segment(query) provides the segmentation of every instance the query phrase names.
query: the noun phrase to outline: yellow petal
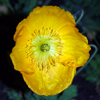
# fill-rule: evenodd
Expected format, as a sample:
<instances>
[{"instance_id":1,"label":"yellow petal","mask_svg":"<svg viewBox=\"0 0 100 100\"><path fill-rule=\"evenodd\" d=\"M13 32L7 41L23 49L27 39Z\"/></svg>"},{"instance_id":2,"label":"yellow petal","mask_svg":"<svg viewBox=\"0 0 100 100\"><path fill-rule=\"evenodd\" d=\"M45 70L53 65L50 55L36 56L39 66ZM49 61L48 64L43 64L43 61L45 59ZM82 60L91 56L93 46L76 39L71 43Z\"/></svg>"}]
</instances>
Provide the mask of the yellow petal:
<instances>
[{"instance_id":1,"label":"yellow petal","mask_svg":"<svg viewBox=\"0 0 100 100\"><path fill-rule=\"evenodd\" d=\"M64 65L68 64L67 65L73 66L72 65L77 67L82 66L85 64L89 57L89 52L91 48L90 47L88 44L88 42L87 38L80 33L79 33L78 29L74 28L76 27L71 26L67 26L63 28L58 32L61 34L63 45L64 43L62 53L63 53L60 59L61 59L61 61Z\"/></svg>"},{"instance_id":2,"label":"yellow petal","mask_svg":"<svg viewBox=\"0 0 100 100\"><path fill-rule=\"evenodd\" d=\"M41 7L38 7L33 10L29 15L27 18L28 19L25 19L19 23L16 29L16 34L15 32L14 39L15 39L18 34L23 26L26 26L30 32L34 32L34 30L39 30L43 28L43 27L50 28L50 27L57 31L61 29L63 27L68 25L72 25L75 26L75 21L73 17L70 12L67 11L66 13L64 9L60 9L59 7L55 6L43 6L41 10Z\"/></svg>"},{"instance_id":3,"label":"yellow petal","mask_svg":"<svg viewBox=\"0 0 100 100\"><path fill-rule=\"evenodd\" d=\"M36 93L40 95L46 95L46 96L50 95L54 95L61 92L62 91L68 87L72 82L74 76L76 72L76 68L69 67L67 66L63 66L62 64L58 64L57 67L51 67L49 71L47 72L49 73L44 73L37 68L36 70L35 68L35 73L33 75L29 75L25 73L22 72L23 77L25 81L28 85L28 87Z\"/></svg>"},{"instance_id":4,"label":"yellow petal","mask_svg":"<svg viewBox=\"0 0 100 100\"><path fill-rule=\"evenodd\" d=\"M73 17L70 12L64 10L56 6L44 6L42 7L37 7L30 13L28 17L19 23L16 29L15 35L14 36L15 46L12 50L12 52L10 56L14 65L14 69L18 71L22 74L25 81L29 88L34 92L40 95L54 95L61 92L65 89L71 84L73 79L76 72L76 68L84 65L88 59L89 57L90 45L89 47L87 38L80 33L79 32L77 28L75 28L75 21Z\"/></svg>"},{"instance_id":5,"label":"yellow petal","mask_svg":"<svg viewBox=\"0 0 100 100\"><path fill-rule=\"evenodd\" d=\"M12 50L12 54L11 52L10 56L13 62L14 66L15 69L19 71L22 71L26 73L33 73L34 71L35 70L31 70L31 62L27 57L27 55L25 49L27 45L26 45L29 38L29 34L30 34L26 27L25 28L24 26L20 32L19 37L17 37L16 44L14 48ZM25 33L24 34L24 35L21 34Z\"/></svg>"}]
</instances>

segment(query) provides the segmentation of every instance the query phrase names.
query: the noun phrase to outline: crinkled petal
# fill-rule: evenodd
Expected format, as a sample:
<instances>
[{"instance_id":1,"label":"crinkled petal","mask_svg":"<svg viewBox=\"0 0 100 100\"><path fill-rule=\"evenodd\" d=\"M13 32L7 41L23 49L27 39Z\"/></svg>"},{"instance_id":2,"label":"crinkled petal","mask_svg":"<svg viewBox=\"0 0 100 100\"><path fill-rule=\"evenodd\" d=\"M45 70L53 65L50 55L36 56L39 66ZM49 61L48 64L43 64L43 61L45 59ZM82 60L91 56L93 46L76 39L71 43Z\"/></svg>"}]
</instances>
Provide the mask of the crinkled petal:
<instances>
[{"instance_id":1,"label":"crinkled petal","mask_svg":"<svg viewBox=\"0 0 100 100\"><path fill-rule=\"evenodd\" d=\"M37 7L30 13L28 17L19 23L16 29L15 35L14 36L14 40L16 43L14 47L10 56L14 65L14 69L18 71L22 74L25 81L29 88L34 92L40 95L54 95L61 92L67 88L71 84L73 79L76 72L76 68L84 65L88 59L89 57L90 46L88 45L88 41L86 37L81 34L75 26L75 21L73 17L70 12L64 10L56 6L44 6L42 7ZM45 49L47 45L50 49L46 50Z\"/></svg>"},{"instance_id":2,"label":"crinkled petal","mask_svg":"<svg viewBox=\"0 0 100 100\"><path fill-rule=\"evenodd\" d=\"M11 52L10 56L13 62L14 66L15 69L19 71L22 71L28 73L33 73L34 71L35 70L31 70L31 62L28 58L25 50L26 46L28 40L30 35L28 34L30 34L26 27L23 27L19 34L19 36L16 42L16 44L14 48L12 50L12 54ZM24 36L23 34L24 32Z\"/></svg>"},{"instance_id":3,"label":"crinkled petal","mask_svg":"<svg viewBox=\"0 0 100 100\"><path fill-rule=\"evenodd\" d=\"M31 33L35 31L35 30L39 30L43 28L44 27L48 28L52 27L51 28L53 27L54 30L58 31L63 27L68 25L72 25L75 26L75 21L73 17L70 12L67 11L66 13L64 9L60 9L60 8L56 6L52 7L54 6L43 6L41 10L41 7L38 7L33 10L29 15L27 18L28 19L25 19L19 23L16 29L17 30L14 36L14 40L16 40L16 37L20 31L23 26L26 26Z\"/></svg>"},{"instance_id":4,"label":"crinkled petal","mask_svg":"<svg viewBox=\"0 0 100 100\"><path fill-rule=\"evenodd\" d=\"M71 84L73 79L76 72L76 68L65 66L59 63L57 66L58 67L51 67L49 71L47 72L49 73L44 73L37 68L36 70L35 68L35 73L31 75L29 75L25 73L22 72L23 77L25 81L28 85L30 89L34 91L36 93L40 95L46 95L46 96L50 95L54 95L58 93L59 93L64 90Z\"/></svg>"},{"instance_id":5,"label":"crinkled petal","mask_svg":"<svg viewBox=\"0 0 100 100\"><path fill-rule=\"evenodd\" d=\"M61 62L65 65L73 66L77 67L82 66L85 64L89 57L89 52L91 48L90 47L88 44L88 42L87 38L80 33L79 33L78 29L72 26L67 26L63 28L58 32L60 33L62 38L63 48L62 53L63 53L61 57Z\"/></svg>"}]
</instances>

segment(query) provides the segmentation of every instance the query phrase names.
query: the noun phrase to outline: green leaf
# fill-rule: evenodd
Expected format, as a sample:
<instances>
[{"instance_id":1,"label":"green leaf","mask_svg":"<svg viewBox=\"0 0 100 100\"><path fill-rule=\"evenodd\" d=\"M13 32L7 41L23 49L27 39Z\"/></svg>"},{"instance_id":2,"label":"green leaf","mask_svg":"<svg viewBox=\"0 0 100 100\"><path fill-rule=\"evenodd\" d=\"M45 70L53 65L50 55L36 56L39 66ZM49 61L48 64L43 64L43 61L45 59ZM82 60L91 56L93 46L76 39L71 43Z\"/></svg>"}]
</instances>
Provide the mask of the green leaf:
<instances>
[{"instance_id":1,"label":"green leaf","mask_svg":"<svg viewBox=\"0 0 100 100\"><path fill-rule=\"evenodd\" d=\"M0 2L5 4L7 7L8 5L8 9L9 7L11 11L14 12L14 10L9 1L10 0L0 0Z\"/></svg>"},{"instance_id":2,"label":"green leaf","mask_svg":"<svg viewBox=\"0 0 100 100\"><path fill-rule=\"evenodd\" d=\"M9 99L18 100L22 100L19 94L18 93L18 92L11 88L8 88L3 91L4 92L8 95Z\"/></svg>"},{"instance_id":3,"label":"green leaf","mask_svg":"<svg viewBox=\"0 0 100 100\"><path fill-rule=\"evenodd\" d=\"M96 55L94 59L93 59L85 70L86 72L83 74L82 75L85 79L91 82L93 82L98 83L100 80L100 54Z\"/></svg>"},{"instance_id":4,"label":"green leaf","mask_svg":"<svg viewBox=\"0 0 100 100\"><path fill-rule=\"evenodd\" d=\"M33 9L36 5L37 4L37 0L27 0L25 4L25 7L23 8L23 12L25 12L29 14Z\"/></svg>"},{"instance_id":5,"label":"green leaf","mask_svg":"<svg viewBox=\"0 0 100 100\"><path fill-rule=\"evenodd\" d=\"M57 100L58 93L57 95L47 96L43 96L45 95L41 96L37 94L33 93L33 97L37 99L35 100Z\"/></svg>"},{"instance_id":6,"label":"green leaf","mask_svg":"<svg viewBox=\"0 0 100 100\"><path fill-rule=\"evenodd\" d=\"M58 100L75 100L72 98L77 96L77 86L76 85L72 85L70 86L64 91L63 92L61 96L60 96Z\"/></svg>"}]
</instances>

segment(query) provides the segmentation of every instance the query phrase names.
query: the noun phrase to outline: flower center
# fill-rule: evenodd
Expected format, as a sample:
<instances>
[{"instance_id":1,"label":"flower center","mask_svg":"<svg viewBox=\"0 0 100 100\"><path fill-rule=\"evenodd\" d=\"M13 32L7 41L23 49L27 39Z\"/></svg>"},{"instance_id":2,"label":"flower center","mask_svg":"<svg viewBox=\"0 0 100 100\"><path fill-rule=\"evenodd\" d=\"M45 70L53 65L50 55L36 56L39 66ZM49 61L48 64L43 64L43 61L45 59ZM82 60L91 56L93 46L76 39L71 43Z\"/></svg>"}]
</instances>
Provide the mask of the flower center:
<instances>
[{"instance_id":1,"label":"flower center","mask_svg":"<svg viewBox=\"0 0 100 100\"><path fill-rule=\"evenodd\" d=\"M40 51L46 52L50 50L50 45L46 44L42 44L40 48L42 50Z\"/></svg>"},{"instance_id":2,"label":"flower center","mask_svg":"<svg viewBox=\"0 0 100 100\"><path fill-rule=\"evenodd\" d=\"M49 68L56 66L56 64L59 60L59 56L61 55L61 51L62 47L61 39L58 32L50 28L43 28L40 30L35 30L31 35L30 37L29 35L29 39L26 45L26 48L27 58L29 58L32 63L33 63L34 67L38 67L41 71L47 72Z\"/></svg>"}]
</instances>

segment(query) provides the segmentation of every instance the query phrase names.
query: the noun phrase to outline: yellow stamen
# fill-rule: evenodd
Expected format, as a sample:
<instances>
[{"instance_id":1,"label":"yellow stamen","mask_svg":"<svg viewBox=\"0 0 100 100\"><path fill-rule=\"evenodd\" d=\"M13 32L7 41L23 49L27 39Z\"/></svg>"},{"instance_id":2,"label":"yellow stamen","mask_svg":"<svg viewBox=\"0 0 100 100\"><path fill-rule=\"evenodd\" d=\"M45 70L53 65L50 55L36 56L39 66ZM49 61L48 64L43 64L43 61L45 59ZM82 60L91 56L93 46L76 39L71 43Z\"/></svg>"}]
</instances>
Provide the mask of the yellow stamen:
<instances>
[{"instance_id":1,"label":"yellow stamen","mask_svg":"<svg viewBox=\"0 0 100 100\"><path fill-rule=\"evenodd\" d=\"M48 67L49 69L51 65L53 66L57 65L55 63L59 58L59 57L61 54L62 45L60 37L57 31L52 30L54 29L48 28L44 28L44 27L40 30L35 30L31 37L29 37L29 39L26 45L26 49L27 57L30 58L31 62L41 70L46 69L46 73L48 69Z\"/></svg>"}]
</instances>

